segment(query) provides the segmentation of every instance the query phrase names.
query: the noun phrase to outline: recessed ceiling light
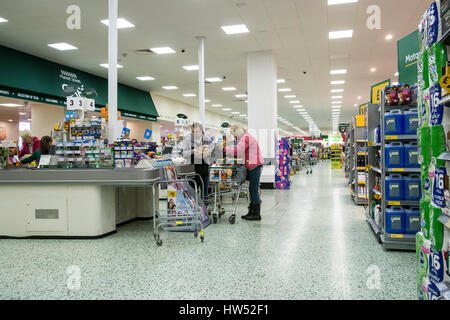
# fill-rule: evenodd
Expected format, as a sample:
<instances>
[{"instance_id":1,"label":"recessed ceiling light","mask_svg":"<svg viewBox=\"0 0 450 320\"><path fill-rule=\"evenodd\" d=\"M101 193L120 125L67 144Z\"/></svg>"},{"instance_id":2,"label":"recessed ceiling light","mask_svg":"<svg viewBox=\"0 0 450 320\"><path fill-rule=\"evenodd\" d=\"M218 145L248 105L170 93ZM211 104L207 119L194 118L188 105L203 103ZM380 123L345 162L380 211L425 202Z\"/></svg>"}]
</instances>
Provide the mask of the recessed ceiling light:
<instances>
[{"instance_id":1,"label":"recessed ceiling light","mask_svg":"<svg viewBox=\"0 0 450 320\"><path fill-rule=\"evenodd\" d=\"M11 107L19 107L24 105L12 103L3 103L5 104L0 104L0 106Z\"/></svg>"},{"instance_id":2,"label":"recessed ceiling light","mask_svg":"<svg viewBox=\"0 0 450 320\"><path fill-rule=\"evenodd\" d=\"M386 35L385 39L388 40L392 40L393 39L393 35L391 34L387 34L389 35Z\"/></svg>"},{"instance_id":3,"label":"recessed ceiling light","mask_svg":"<svg viewBox=\"0 0 450 320\"><path fill-rule=\"evenodd\" d=\"M13 122L13 120L11 119L7 120L10 122Z\"/></svg>"},{"instance_id":4,"label":"recessed ceiling light","mask_svg":"<svg viewBox=\"0 0 450 320\"><path fill-rule=\"evenodd\" d=\"M297 104L301 102L297 100L293 101L288 102L291 104Z\"/></svg>"},{"instance_id":5,"label":"recessed ceiling light","mask_svg":"<svg viewBox=\"0 0 450 320\"><path fill-rule=\"evenodd\" d=\"M18 112L20 113L18 114L23 116L27 114L23 112Z\"/></svg>"},{"instance_id":6,"label":"recessed ceiling light","mask_svg":"<svg viewBox=\"0 0 450 320\"><path fill-rule=\"evenodd\" d=\"M329 6L336 5L352 3L355 3L359 0L328 0L328 4Z\"/></svg>"},{"instance_id":7,"label":"recessed ceiling light","mask_svg":"<svg viewBox=\"0 0 450 320\"><path fill-rule=\"evenodd\" d=\"M230 108L224 108L221 110L226 111L232 111L232 109Z\"/></svg>"},{"instance_id":8,"label":"recessed ceiling light","mask_svg":"<svg viewBox=\"0 0 450 320\"><path fill-rule=\"evenodd\" d=\"M284 79L279 79L278 78L277 83L284 83L287 81Z\"/></svg>"},{"instance_id":9,"label":"recessed ceiling light","mask_svg":"<svg viewBox=\"0 0 450 320\"><path fill-rule=\"evenodd\" d=\"M329 39L336 39L347 38L351 38L353 35L353 30L344 30L342 31L335 31L329 32Z\"/></svg>"},{"instance_id":10,"label":"recessed ceiling light","mask_svg":"<svg viewBox=\"0 0 450 320\"><path fill-rule=\"evenodd\" d=\"M192 93L186 93L188 94L183 94L184 97L196 97L196 94Z\"/></svg>"},{"instance_id":11,"label":"recessed ceiling light","mask_svg":"<svg viewBox=\"0 0 450 320\"><path fill-rule=\"evenodd\" d=\"M331 93L339 93L344 92L344 89L333 89L332 88Z\"/></svg>"},{"instance_id":12,"label":"recessed ceiling light","mask_svg":"<svg viewBox=\"0 0 450 320\"><path fill-rule=\"evenodd\" d=\"M372 72L375 72L376 70L377 69L373 67L369 70Z\"/></svg>"},{"instance_id":13,"label":"recessed ceiling light","mask_svg":"<svg viewBox=\"0 0 450 320\"><path fill-rule=\"evenodd\" d=\"M199 66L197 65L192 65L190 66L185 66L181 67L184 68L186 70L190 71L199 70Z\"/></svg>"},{"instance_id":14,"label":"recessed ceiling light","mask_svg":"<svg viewBox=\"0 0 450 320\"><path fill-rule=\"evenodd\" d=\"M277 90L280 92L290 92L293 90L289 88L281 88Z\"/></svg>"},{"instance_id":15,"label":"recessed ceiling light","mask_svg":"<svg viewBox=\"0 0 450 320\"><path fill-rule=\"evenodd\" d=\"M332 101L332 104L340 104L343 102L341 101Z\"/></svg>"},{"instance_id":16,"label":"recessed ceiling light","mask_svg":"<svg viewBox=\"0 0 450 320\"><path fill-rule=\"evenodd\" d=\"M58 43L48 44L48 46L61 51L71 50L75 50L79 48L64 42L62 43Z\"/></svg>"},{"instance_id":17,"label":"recessed ceiling light","mask_svg":"<svg viewBox=\"0 0 450 320\"><path fill-rule=\"evenodd\" d=\"M129 28L135 27L132 23L123 18L118 18L117 21L117 27L118 29ZM103 20L101 20L102 23L108 26L109 26L109 20L107 19Z\"/></svg>"},{"instance_id":18,"label":"recessed ceiling light","mask_svg":"<svg viewBox=\"0 0 450 320\"><path fill-rule=\"evenodd\" d=\"M360 96L358 96L357 99L360 100L363 98Z\"/></svg>"},{"instance_id":19,"label":"recessed ceiling light","mask_svg":"<svg viewBox=\"0 0 450 320\"><path fill-rule=\"evenodd\" d=\"M225 33L229 35L234 34L248 33L249 31L246 25L245 24L241 24L239 25L233 25L223 26L221 27Z\"/></svg>"},{"instance_id":20,"label":"recessed ceiling light","mask_svg":"<svg viewBox=\"0 0 450 320\"><path fill-rule=\"evenodd\" d=\"M338 85L345 84L345 80L340 80L336 81L332 81L330 82L332 86L333 85Z\"/></svg>"},{"instance_id":21,"label":"recessed ceiling light","mask_svg":"<svg viewBox=\"0 0 450 320\"><path fill-rule=\"evenodd\" d=\"M174 86L163 86L162 88L166 90L175 90L179 88L175 86Z\"/></svg>"},{"instance_id":22,"label":"recessed ceiling light","mask_svg":"<svg viewBox=\"0 0 450 320\"><path fill-rule=\"evenodd\" d=\"M357 104L354 104L355 107L357 107Z\"/></svg>"},{"instance_id":23,"label":"recessed ceiling light","mask_svg":"<svg viewBox=\"0 0 450 320\"><path fill-rule=\"evenodd\" d=\"M105 68L109 68L109 65L106 63L102 64L99 65ZM123 68L123 66L119 64L117 64L117 68L120 69L118 68Z\"/></svg>"},{"instance_id":24,"label":"recessed ceiling light","mask_svg":"<svg viewBox=\"0 0 450 320\"><path fill-rule=\"evenodd\" d=\"M148 76L140 76L136 77L138 80L143 81L147 81L156 80L152 77Z\"/></svg>"},{"instance_id":25,"label":"recessed ceiling light","mask_svg":"<svg viewBox=\"0 0 450 320\"><path fill-rule=\"evenodd\" d=\"M237 89L234 87L223 87L222 90L225 91L234 91Z\"/></svg>"},{"instance_id":26,"label":"recessed ceiling light","mask_svg":"<svg viewBox=\"0 0 450 320\"><path fill-rule=\"evenodd\" d=\"M292 107L296 109L303 108L303 105L296 105Z\"/></svg>"},{"instance_id":27,"label":"recessed ceiling light","mask_svg":"<svg viewBox=\"0 0 450 320\"><path fill-rule=\"evenodd\" d=\"M244 98L248 96L245 94L239 94L234 96L237 98Z\"/></svg>"},{"instance_id":28,"label":"recessed ceiling light","mask_svg":"<svg viewBox=\"0 0 450 320\"><path fill-rule=\"evenodd\" d=\"M169 54L176 53L176 51L169 47L161 47L157 48L151 48L149 49L157 54Z\"/></svg>"},{"instance_id":29,"label":"recessed ceiling light","mask_svg":"<svg viewBox=\"0 0 450 320\"><path fill-rule=\"evenodd\" d=\"M332 99L341 99L344 97L342 96L332 96Z\"/></svg>"},{"instance_id":30,"label":"recessed ceiling light","mask_svg":"<svg viewBox=\"0 0 450 320\"><path fill-rule=\"evenodd\" d=\"M213 104L212 107L222 107L222 105L220 104Z\"/></svg>"},{"instance_id":31,"label":"recessed ceiling light","mask_svg":"<svg viewBox=\"0 0 450 320\"><path fill-rule=\"evenodd\" d=\"M346 74L347 72L347 70L346 69L342 69L340 70L331 70L330 73L331 75L342 74Z\"/></svg>"},{"instance_id":32,"label":"recessed ceiling light","mask_svg":"<svg viewBox=\"0 0 450 320\"><path fill-rule=\"evenodd\" d=\"M210 82L221 82L222 80L221 78L217 77L214 77L210 78L206 78L205 81Z\"/></svg>"},{"instance_id":33,"label":"recessed ceiling light","mask_svg":"<svg viewBox=\"0 0 450 320\"><path fill-rule=\"evenodd\" d=\"M4 23L9 21L8 20L4 18L0 17L0 23Z\"/></svg>"}]
</instances>

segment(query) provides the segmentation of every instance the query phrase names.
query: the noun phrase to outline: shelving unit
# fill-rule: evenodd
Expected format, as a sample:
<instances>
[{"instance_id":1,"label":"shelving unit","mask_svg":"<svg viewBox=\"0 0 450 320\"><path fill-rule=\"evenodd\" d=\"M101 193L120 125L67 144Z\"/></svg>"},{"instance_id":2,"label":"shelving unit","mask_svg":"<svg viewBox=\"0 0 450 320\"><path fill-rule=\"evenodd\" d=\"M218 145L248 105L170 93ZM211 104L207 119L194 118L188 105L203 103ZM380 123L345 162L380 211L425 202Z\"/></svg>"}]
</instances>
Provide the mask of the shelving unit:
<instances>
[{"instance_id":1,"label":"shelving unit","mask_svg":"<svg viewBox=\"0 0 450 320\"><path fill-rule=\"evenodd\" d=\"M339 146L340 145L332 145L331 148L331 168L334 169L341 169L342 167L342 163L341 150Z\"/></svg>"},{"instance_id":2,"label":"shelving unit","mask_svg":"<svg viewBox=\"0 0 450 320\"><path fill-rule=\"evenodd\" d=\"M390 106L385 105L384 90L381 97L380 111L381 137L381 157L382 161L381 172L381 191L382 195L381 204L381 213L380 238L382 244L385 249L410 250L415 251L415 235L403 234L389 234L386 230L386 211L389 206L419 206L419 201L408 201L404 200L398 201L388 201L385 196L386 194L386 177L388 173L415 173L420 172L420 168L415 169L409 168L396 168L394 169L386 167L386 155L385 142L398 141L404 142L417 141L417 135L398 135L394 136L385 134L385 122L384 117L386 112L393 109L399 109L403 110L413 108L417 108L417 104Z\"/></svg>"},{"instance_id":3,"label":"shelving unit","mask_svg":"<svg viewBox=\"0 0 450 320\"><path fill-rule=\"evenodd\" d=\"M357 205L368 205L367 178L366 171L368 150L367 141L366 121L364 115L357 115L353 120L350 129L351 129L350 150L351 148L350 157L350 165L351 167L349 177L349 185L352 190L352 197Z\"/></svg>"}]
</instances>

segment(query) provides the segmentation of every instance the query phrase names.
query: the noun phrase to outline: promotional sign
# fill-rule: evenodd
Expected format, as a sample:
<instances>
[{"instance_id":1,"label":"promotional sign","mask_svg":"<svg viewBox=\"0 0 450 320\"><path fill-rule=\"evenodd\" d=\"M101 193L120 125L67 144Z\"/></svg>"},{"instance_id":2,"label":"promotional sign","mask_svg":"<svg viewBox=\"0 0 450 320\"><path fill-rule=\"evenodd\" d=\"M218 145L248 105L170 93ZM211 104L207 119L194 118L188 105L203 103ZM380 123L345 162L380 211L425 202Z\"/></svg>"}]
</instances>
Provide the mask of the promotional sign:
<instances>
[{"instance_id":1,"label":"promotional sign","mask_svg":"<svg viewBox=\"0 0 450 320\"><path fill-rule=\"evenodd\" d=\"M148 129L146 129L144 136L145 139L150 139L152 134L152 130Z\"/></svg>"},{"instance_id":2,"label":"promotional sign","mask_svg":"<svg viewBox=\"0 0 450 320\"><path fill-rule=\"evenodd\" d=\"M364 104L359 106L359 115L366 115L367 111L368 103Z\"/></svg>"},{"instance_id":3,"label":"promotional sign","mask_svg":"<svg viewBox=\"0 0 450 320\"><path fill-rule=\"evenodd\" d=\"M131 130L128 128L123 128L121 136L123 138L129 138L129 137Z\"/></svg>"},{"instance_id":4,"label":"promotional sign","mask_svg":"<svg viewBox=\"0 0 450 320\"><path fill-rule=\"evenodd\" d=\"M441 167L436 167L433 188L432 200L432 204L440 208L445 208L444 185L444 179L447 172L445 167L439 168Z\"/></svg>"},{"instance_id":5,"label":"promotional sign","mask_svg":"<svg viewBox=\"0 0 450 320\"><path fill-rule=\"evenodd\" d=\"M381 82L371 87L371 103L374 104L379 104L381 100L381 91L388 86L390 86L391 82L391 81L389 78L388 80Z\"/></svg>"},{"instance_id":6,"label":"promotional sign","mask_svg":"<svg viewBox=\"0 0 450 320\"><path fill-rule=\"evenodd\" d=\"M416 30L407 36L401 39L397 43L398 63L399 79L399 83L406 83L413 87L418 81L418 70L417 63L419 56L420 52L419 41L419 32Z\"/></svg>"},{"instance_id":7,"label":"promotional sign","mask_svg":"<svg viewBox=\"0 0 450 320\"><path fill-rule=\"evenodd\" d=\"M429 95L430 100L430 123L433 127L434 126L442 124L444 109L443 105L441 103L440 105L441 95L441 89L440 85L435 85L429 88L430 96Z\"/></svg>"}]
</instances>

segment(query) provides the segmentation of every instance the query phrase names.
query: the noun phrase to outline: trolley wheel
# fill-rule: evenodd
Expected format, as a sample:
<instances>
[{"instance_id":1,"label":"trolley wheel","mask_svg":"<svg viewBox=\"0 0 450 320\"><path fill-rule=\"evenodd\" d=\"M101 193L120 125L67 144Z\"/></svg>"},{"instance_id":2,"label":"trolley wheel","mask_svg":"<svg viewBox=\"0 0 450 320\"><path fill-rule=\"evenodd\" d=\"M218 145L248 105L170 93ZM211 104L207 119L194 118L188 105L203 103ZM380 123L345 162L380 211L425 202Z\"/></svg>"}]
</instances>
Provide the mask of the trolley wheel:
<instances>
[{"instance_id":1,"label":"trolley wheel","mask_svg":"<svg viewBox=\"0 0 450 320\"><path fill-rule=\"evenodd\" d=\"M162 240L158 239L156 242L157 245L160 246L163 244Z\"/></svg>"},{"instance_id":2,"label":"trolley wheel","mask_svg":"<svg viewBox=\"0 0 450 320\"><path fill-rule=\"evenodd\" d=\"M198 231L194 232L194 237L197 238L198 236L198 232L196 232Z\"/></svg>"},{"instance_id":3,"label":"trolley wheel","mask_svg":"<svg viewBox=\"0 0 450 320\"><path fill-rule=\"evenodd\" d=\"M235 224L236 218L233 214L231 217L230 215L229 222L231 224Z\"/></svg>"},{"instance_id":4,"label":"trolley wheel","mask_svg":"<svg viewBox=\"0 0 450 320\"><path fill-rule=\"evenodd\" d=\"M218 219L217 220L217 216L213 216L213 223L216 224Z\"/></svg>"},{"instance_id":5,"label":"trolley wheel","mask_svg":"<svg viewBox=\"0 0 450 320\"><path fill-rule=\"evenodd\" d=\"M202 244L204 241L204 236L202 236L200 237Z\"/></svg>"},{"instance_id":6,"label":"trolley wheel","mask_svg":"<svg viewBox=\"0 0 450 320\"><path fill-rule=\"evenodd\" d=\"M312 174L312 170L311 169L310 174Z\"/></svg>"}]
</instances>

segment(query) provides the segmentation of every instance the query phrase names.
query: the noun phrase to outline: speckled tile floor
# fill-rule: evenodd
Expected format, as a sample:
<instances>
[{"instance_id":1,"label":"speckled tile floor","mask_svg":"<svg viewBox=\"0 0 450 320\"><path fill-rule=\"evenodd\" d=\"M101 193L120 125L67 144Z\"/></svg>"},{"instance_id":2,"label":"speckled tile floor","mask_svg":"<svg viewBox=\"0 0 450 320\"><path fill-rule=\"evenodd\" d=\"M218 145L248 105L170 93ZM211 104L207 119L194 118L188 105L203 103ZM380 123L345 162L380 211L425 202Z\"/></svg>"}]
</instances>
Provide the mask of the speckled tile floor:
<instances>
[{"instance_id":1,"label":"speckled tile floor","mask_svg":"<svg viewBox=\"0 0 450 320\"><path fill-rule=\"evenodd\" d=\"M229 225L227 219L205 229L205 243L201 243L189 234L163 233L164 246L158 248L152 238L153 222L134 222L119 228L118 233L100 240L0 240L0 299L415 299L415 255L411 252L385 252L375 239L365 220L363 208L355 206L349 196L342 171L332 171L328 162L314 168L314 175L297 174L291 191L275 191L263 190L262 222L239 221L234 225ZM69 265L80 269L80 288L72 281L78 275L69 270ZM247 208L243 204L238 210L243 214Z\"/></svg>"}]
</instances>

